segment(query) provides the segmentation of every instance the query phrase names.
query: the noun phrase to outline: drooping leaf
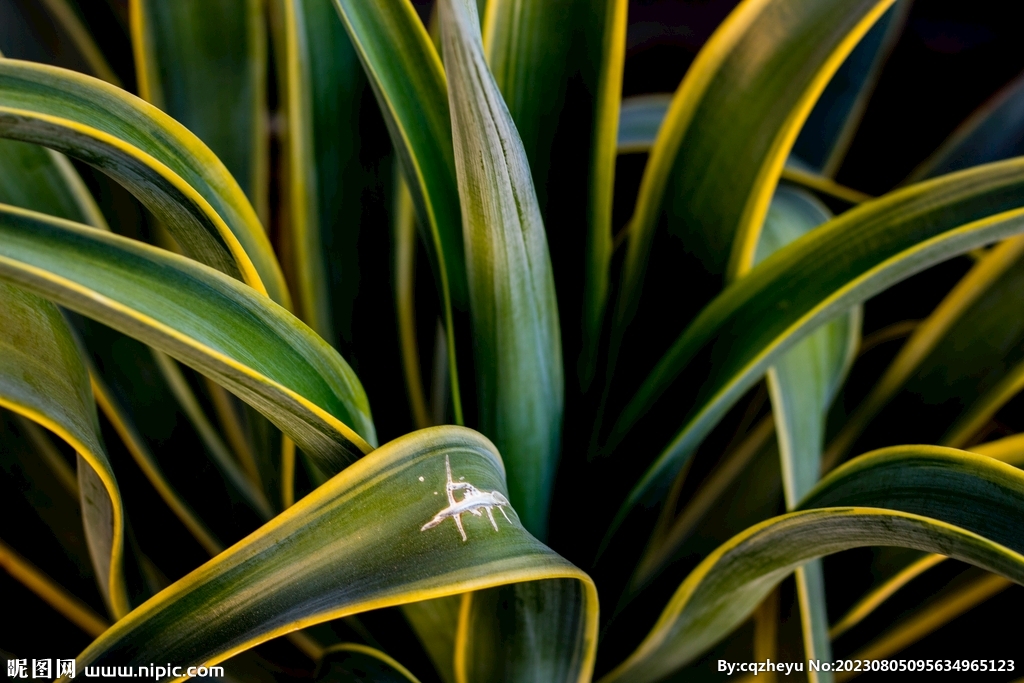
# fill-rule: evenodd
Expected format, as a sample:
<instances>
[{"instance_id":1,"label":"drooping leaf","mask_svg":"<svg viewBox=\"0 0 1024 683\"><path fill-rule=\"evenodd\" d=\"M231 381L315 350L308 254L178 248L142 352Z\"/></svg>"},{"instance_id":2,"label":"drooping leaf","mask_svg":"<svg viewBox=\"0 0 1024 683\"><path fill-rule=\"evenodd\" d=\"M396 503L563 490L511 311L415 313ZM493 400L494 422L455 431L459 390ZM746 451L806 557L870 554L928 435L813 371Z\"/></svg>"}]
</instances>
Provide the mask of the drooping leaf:
<instances>
[{"instance_id":1,"label":"drooping leaf","mask_svg":"<svg viewBox=\"0 0 1024 683\"><path fill-rule=\"evenodd\" d=\"M610 445L614 445L671 385L700 387L695 398L687 401L685 424L643 476L620 511L619 519L639 500L655 498L723 414L784 351L823 322L902 279L953 256L1024 230L1024 212L1018 209L1024 202L1024 163L1012 160L957 173L900 190L852 209L773 254L711 303L677 340L643 384L615 424ZM715 343L726 338L729 345Z\"/></svg>"},{"instance_id":2,"label":"drooping leaf","mask_svg":"<svg viewBox=\"0 0 1024 683\"><path fill-rule=\"evenodd\" d=\"M436 427L399 438L361 459L253 534L176 583L122 619L79 656L77 667L162 661L212 665L271 638L308 625L372 609L519 582L571 579L581 583L585 602L574 625L583 645L577 668L568 679L584 683L591 674L597 634L597 593L588 577L527 534L510 506L500 502L505 490L502 462L488 439L460 427ZM446 481L471 483L480 499L477 517L467 512L460 517L466 540L462 539L454 516L443 517L447 501ZM371 522L376 533L364 533ZM495 516L496 533L488 516Z\"/></svg>"},{"instance_id":3,"label":"drooping leaf","mask_svg":"<svg viewBox=\"0 0 1024 683\"><path fill-rule=\"evenodd\" d=\"M741 533L712 553L690 574L677 591L644 641L627 660L601 679L601 683L655 681L694 659L745 619L781 579L804 561L850 548L874 545L897 545L936 552L966 561L1020 583L1024 583L1024 536L1016 520L1024 500L1024 472L984 457L939 447L903 446L861 456L828 476L801 503L801 510L768 520Z\"/></svg>"},{"instance_id":4,"label":"drooping leaf","mask_svg":"<svg viewBox=\"0 0 1024 683\"><path fill-rule=\"evenodd\" d=\"M6 283L0 283L0 389L0 406L18 413L48 429L69 444L78 454L78 483L87 543L101 592L113 616L118 619L130 610L123 571L124 541L124 515L120 493L103 445L87 372L72 334L58 308L47 301Z\"/></svg>"},{"instance_id":5,"label":"drooping leaf","mask_svg":"<svg viewBox=\"0 0 1024 683\"><path fill-rule=\"evenodd\" d=\"M84 160L118 180L163 221L187 254L265 291L282 305L289 305L288 291L268 240L252 206L225 167L197 137L158 109L107 83L68 70L9 59L0 59L0 137L40 144Z\"/></svg>"},{"instance_id":6,"label":"drooping leaf","mask_svg":"<svg viewBox=\"0 0 1024 683\"><path fill-rule=\"evenodd\" d=\"M491 437L503 454L509 474L511 499L521 512L526 527L542 539L546 531L548 508L559 454L564 393L560 333L553 278L544 229L526 157L511 118L485 62L475 3L464 0L445 0L439 5L459 182L477 374L477 390L481 431Z\"/></svg>"},{"instance_id":7,"label":"drooping leaf","mask_svg":"<svg viewBox=\"0 0 1024 683\"><path fill-rule=\"evenodd\" d=\"M184 0L177 2L162 2L158 0L131 0L129 7L139 93L142 98L164 111L201 139L225 165L265 222L268 214L269 135L266 129L266 39L262 3L258 0Z\"/></svg>"},{"instance_id":8,"label":"drooping leaf","mask_svg":"<svg viewBox=\"0 0 1024 683\"><path fill-rule=\"evenodd\" d=\"M784 163L806 117L832 75L861 38L893 1L859 0L855 2L766 0L739 4L703 47L677 90L646 165L631 223L615 323L619 336L636 311L654 231L662 216L667 214L669 230L680 237L701 267L713 276L732 279L752 263L759 231Z\"/></svg>"},{"instance_id":9,"label":"drooping leaf","mask_svg":"<svg viewBox=\"0 0 1024 683\"><path fill-rule=\"evenodd\" d=\"M261 411L327 469L338 469L369 450L376 439L365 395L356 375L333 349L284 309L242 284L192 260L135 241L11 207L0 207L0 277L126 333L207 374Z\"/></svg>"}]
</instances>

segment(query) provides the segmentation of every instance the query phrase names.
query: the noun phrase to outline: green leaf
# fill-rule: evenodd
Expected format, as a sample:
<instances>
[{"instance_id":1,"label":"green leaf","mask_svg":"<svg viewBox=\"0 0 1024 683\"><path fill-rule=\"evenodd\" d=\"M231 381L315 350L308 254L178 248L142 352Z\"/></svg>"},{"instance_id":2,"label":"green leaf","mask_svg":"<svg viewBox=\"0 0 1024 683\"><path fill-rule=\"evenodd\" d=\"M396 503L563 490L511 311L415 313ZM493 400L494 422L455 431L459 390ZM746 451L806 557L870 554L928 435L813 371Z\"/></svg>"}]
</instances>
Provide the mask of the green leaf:
<instances>
[{"instance_id":1,"label":"green leaf","mask_svg":"<svg viewBox=\"0 0 1024 683\"><path fill-rule=\"evenodd\" d=\"M87 543L101 592L112 615L118 618L130 611L123 570L124 542L124 512L116 480L104 449L87 372L71 332L57 307L45 300L5 283L0 283L0 392L0 406L20 414L46 428L68 443L78 454L78 483Z\"/></svg>"},{"instance_id":2,"label":"green leaf","mask_svg":"<svg viewBox=\"0 0 1024 683\"><path fill-rule=\"evenodd\" d=\"M700 387L686 411L684 426L648 469L619 512L619 520L641 499L661 498L659 494L729 407L790 347L822 323L901 280L936 263L1024 230L1024 179L1024 161L1012 160L957 173L903 189L852 209L773 254L715 299L689 326L660 361L617 421L608 450L624 435L670 385Z\"/></svg>"},{"instance_id":3,"label":"green leaf","mask_svg":"<svg viewBox=\"0 0 1024 683\"><path fill-rule=\"evenodd\" d=\"M589 185L588 224L582 323L582 338L578 372L583 390L588 387L595 371L609 288L609 277L613 248L613 206L620 106L625 57L628 4L625 0L606 0L600 67L597 80L593 138Z\"/></svg>"},{"instance_id":4,"label":"green leaf","mask_svg":"<svg viewBox=\"0 0 1024 683\"><path fill-rule=\"evenodd\" d=\"M409 0L367 4L358 0L333 0L376 96L419 217L418 225L424 231L423 238L439 289L446 327L455 421L462 423L462 411L458 384L452 304L464 309L468 302L465 259L461 228L459 200L445 72L431 40Z\"/></svg>"},{"instance_id":5,"label":"green leaf","mask_svg":"<svg viewBox=\"0 0 1024 683\"><path fill-rule=\"evenodd\" d=\"M464 0L444 0L439 7L446 67L449 75L449 91L462 210L474 343L480 430L493 439L505 457L512 501L522 512L525 527L543 539L559 450L564 394L557 304L545 233L526 157L511 118L485 62L475 3Z\"/></svg>"},{"instance_id":6,"label":"green leaf","mask_svg":"<svg viewBox=\"0 0 1024 683\"><path fill-rule=\"evenodd\" d=\"M357 378L342 358L326 343L286 311L247 286L191 260L135 241L27 211L0 206L0 278L53 300L153 346L214 379L260 411L326 468L337 470L369 450L376 439L365 394Z\"/></svg>"},{"instance_id":7,"label":"green leaf","mask_svg":"<svg viewBox=\"0 0 1024 683\"><path fill-rule=\"evenodd\" d=\"M628 659L600 680L604 683L620 680L641 683L657 680L694 659L747 618L761 600L794 568L810 559L856 547L875 545L894 545L938 552L970 563L1024 584L1024 536L1017 521L1024 498L1024 473L986 457L938 447L901 446L861 456L825 478L801 504L802 510L768 520L739 534L706 558L679 587L646 639Z\"/></svg>"},{"instance_id":8,"label":"green leaf","mask_svg":"<svg viewBox=\"0 0 1024 683\"><path fill-rule=\"evenodd\" d=\"M646 165L631 224L615 321L619 336L636 310L654 232L663 214L668 216L669 230L678 236L710 275L732 280L752 264L758 234L785 160L808 113L838 67L893 0L759 0L740 4L704 45L676 92Z\"/></svg>"},{"instance_id":9,"label":"green leaf","mask_svg":"<svg viewBox=\"0 0 1024 683\"><path fill-rule=\"evenodd\" d=\"M821 326L782 355L768 371L767 378L779 447L783 489L787 510L792 510L819 478L827 412L855 357L860 335L861 308L857 306L851 312ZM755 263L830 219L831 213L810 195L802 191L781 187L776 191L763 227L755 259ZM832 660L823 571L820 561L811 561L796 570L795 576L804 640L804 652L807 659ZM824 682L833 680L830 672L809 672L809 676Z\"/></svg>"},{"instance_id":10,"label":"green leaf","mask_svg":"<svg viewBox=\"0 0 1024 683\"><path fill-rule=\"evenodd\" d=\"M577 309L582 308L579 372L584 387L592 380L607 295L612 245L612 204L616 155L615 144L625 51L627 4L624 0L524 0L489 0L483 23L483 41L491 70L522 141L544 221L561 227L563 250L552 254L558 276L563 314L575 317ZM585 286L579 290L579 250L585 248ZM566 328L567 351L575 352L576 326ZM587 167L589 177L578 171ZM586 234L586 246L578 237Z\"/></svg>"},{"instance_id":11,"label":"green leaf","mask_svg":"<svg viewBox=\"0 0 1024 683\"><path fill-rule=\"evenodd\" d=\"M424 240L435 264L438 276L450 290L449 294L458 305L466 302L466 278L459 218L459 203L445 74L439 58L421 21L408 0L397 0L385 3L364 3L351 0L333 0L369 79L390 132L422 225L429 231Z\"/></svg>"},{"instance_id":12,"label":"green leaf","mask_svg":"<svg viewBox=\"0 0 1024 683\"><path fill-rule=\"evenodd\" d=\"M283 277L264 230L242 190L214 154L193 134L155 107L100 80L55 67L0 58L0 136L47 146L92 164L123 184L167 226L183 249L194 258L247 282L283 305L290 305Z\"/></svg>"},{"instance_id":13,"label":"green leaf","mask_svg":"<svg viewBox=\"0 0 1024 683\"><path fill-rule=\"evenodd\" d=\"M527 534L510 506L477 510L482 516L466 514L460 520L467 536L464 542L452 516L429 528L423 528L446 509L446 481L471 483L481 495L497 502L505 490L502 462L490 441L470 430L457 427L437 427L404 436L379 448L338 475L242 541L166 589L113 626L79 656L78 667L160 661L212 665L267 640L302 627L367 610L518 582L571 579L581 584L585 601L574 627L583 642L578 668L568 679L584 683L591 675L597 635L597 595L591 579ZM493 514L498 531L493 530L487 512Z\"/></svg>"},{"instance_id":14,"label":"green leaf","mask_svg":"<svg viewBox=\"0 0 1024 683\"><path fill-rule=\"evenodd\" d=\"M268 213L269 135L266 126L266 34L261 0L183 0L176 2L163 2L159 0L132 0L130 7L132 36L140 96L178 121L205 143L224 164L265 221Z\"/></svg>"},{"instance_id":15,"label":"green leaf","mask_svg":"<svg viewBox=\"0 0 1024 683\"><path fill-rule=\"evenodd\" d=\"M656 139L660 128L667 113L673 97L672 93L655 93L629 97L622 100L617 133L617 153L623 154L648 152Z\"/></svg>"}]
</instances>

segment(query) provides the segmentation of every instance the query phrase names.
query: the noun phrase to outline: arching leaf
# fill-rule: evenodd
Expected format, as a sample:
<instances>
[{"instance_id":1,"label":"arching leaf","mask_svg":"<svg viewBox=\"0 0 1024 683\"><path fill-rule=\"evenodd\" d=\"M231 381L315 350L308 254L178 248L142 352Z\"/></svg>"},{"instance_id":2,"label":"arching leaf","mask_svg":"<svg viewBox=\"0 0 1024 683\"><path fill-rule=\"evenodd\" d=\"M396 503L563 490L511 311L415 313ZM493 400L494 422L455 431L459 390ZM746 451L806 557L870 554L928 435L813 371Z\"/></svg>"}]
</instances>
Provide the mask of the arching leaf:
<instances>
[{"instance_id":1,"label":"arching leaf","mask_svg":"<svg viewBox=\"0 0 1024 683\"><path fill-rule=\"evenodd\" d=\"M597 595L590 578L525 533L513 508L501 502L505 490L503 468L494 446L480 435L460 427L437 427L404 436L378 449L338 475L247 538L166 589L113 626L78 657L78 667L165 661L212 665L271 638L308 625L371 609L519 582L571 579L581 584L584 603L574 627L582 645L577 667L567 679L584 683L591 675L597 632ZM446 481L471 483L474 490L460 489L465 496L480 496L474 516L468 508L459 518L447 506ZM364 533L371 522L376 532ZM498 531L489 522L493 514ZM457 521L467 537L463 541Z\"/></svg>"},{"instance_id":2,"label":"arching leaf","mask_svg":"<svg viewBox=\"0 0 1024 683\"><path fill-rule=\"evenodd\" d=\"M326 343L286 311L248 287L192 260L135 241L27 211L0 206L0 277L137 338L212 377L262 412L326 469L337 470L369 450L376 439L367 401L357 377L342 358Z\"/></svg>"}]
</instances>

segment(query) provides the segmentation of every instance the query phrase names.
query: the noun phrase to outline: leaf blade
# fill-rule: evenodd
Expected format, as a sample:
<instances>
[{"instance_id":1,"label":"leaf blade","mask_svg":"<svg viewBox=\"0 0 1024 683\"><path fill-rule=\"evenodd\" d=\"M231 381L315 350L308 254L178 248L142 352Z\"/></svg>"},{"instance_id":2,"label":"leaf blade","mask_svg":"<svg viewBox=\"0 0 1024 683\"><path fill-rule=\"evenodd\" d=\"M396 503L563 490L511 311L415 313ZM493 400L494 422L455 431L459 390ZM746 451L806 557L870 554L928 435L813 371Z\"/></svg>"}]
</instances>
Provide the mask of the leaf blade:
<instances>
[{"instance_id":1,"label":"leaf blade","mask_svg":"<svg viewBox=\"0 0 1024 683\"><path fill-rule=\"evenodd\" d=\"M1024 498L1024 473L988 458L941 447L905 446L881 450L858 458L825 478L801 503L801 509L751 527L717 549L690 574L677 591L647 638L623 664L601 679L601 683L623 680L643 682L657 680L694 658L740 623L784 576L806 560L848 548L869 545L897 545L931 550L973 563L1024 584L1024 537L1014 522Z\"/></svg>"},{"instance_id":2,"label":"leaf blade","mask_svg":"<svg viewBox=\"0 0 1024 683\"><path fill-rule=\"evenodd\" d=\"M365 394L355 374L334 350L280 307L243 284L192 260L128 239L26 211L0 206L0 276L144 341L211 376L248 401L296 440L305 452L318 457L326 468L337 468L373 448L366 442L376 438Z\"/></svg>"},{"instance_id":3,"label":"leaf blade","mask_svg":"<svg viewBox=\"0 0 1024 683\"><path fill-rule=\"evenodd\" d=\"M0 136L41 144L94 164L128 188L170 228L182 246L196 257L263 290L285 306L290 303L283 277L267 238L251 205L224 166L201 141L160 110L102 81L63 69L5 58L0 61Z\"/></svg>"},{"instance_id":4,"label":"leaf blade","mask_svg":"<svg viewBox=\"0 0 1024 683\"><path fill-rule=\"evenodd\" d=\"M462 212L468 282L475 346L481 431L494 439L508 466L511 499L523 512L526 528L543 539L559 450L564 396L561 357L561 338L553 274L542 220L525 152L509 113L484 58L475 3L446 0L439 6L446 67L449 75L449 94Z\"/></svg>"},{"instance_id":5,"label":"leaf blade","mask_svg":"<svg viewBox=\"0 0 1024 683\"><path fill-rule=\"evenodd\" d=\"M478 434L459 427L436 427L399 438L357 462L246 539L150 600L95 641L78 659L79 668L115 661L147 662L152 658L211 665L277 635L314 623L370 609L521 581L569 578L583 583L588 607L579 622L587 646L581 667L573 678L581 682L589 679L596 642L596 593L590 578L529 536L518 523L502 520L496 535L486 519L465 519L468 542L463 542L452 522L421 531L421 527L444 503L444 496L431 496L431 489L444 484L445 456L455 477L462 475L480 489L504 489L502 465L491 443ZM390 519L385 534L361 533L367 515L378 519L384 510ZM227 620L208 618L226 609L231 613ZM407 553L407 561L395 562L395 550ZM417 481L420 476L430 476L431 483Z\"/></svg>"}]
</instances>

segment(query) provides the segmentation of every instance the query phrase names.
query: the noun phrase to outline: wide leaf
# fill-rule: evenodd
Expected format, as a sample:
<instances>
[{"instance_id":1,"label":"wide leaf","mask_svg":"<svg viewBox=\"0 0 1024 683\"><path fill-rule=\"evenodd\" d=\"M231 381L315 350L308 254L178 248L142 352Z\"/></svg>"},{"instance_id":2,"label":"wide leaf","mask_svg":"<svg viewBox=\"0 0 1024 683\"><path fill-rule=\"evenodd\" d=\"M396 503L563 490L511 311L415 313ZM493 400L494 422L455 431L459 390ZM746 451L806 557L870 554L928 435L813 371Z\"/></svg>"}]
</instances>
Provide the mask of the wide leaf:
<instances>
[{"instance_id":1,"label":"wide leaf","mask_svg":"<svg viewBox=\"0 0 1024 683\"><path fill-rule=\"evenodd\" d=\"M571 579L581 585L579 616L564 635L579 641L582 655L568 680L588 681L592 670L597 637L597 596L591 579L527 534L504 496L504 472L498 453L487 439L462 427L437 427L404 436L380 448L341 473L245 539L174 584L118 622L79 656L78 667L160 661L212 665L269 639L309 625L368 610L511 583ZM465 497L449 506L453 493Z\"/></svg>"},{"instance_id":2,"label":"wide leaf","mask_svg":"<svg viewBox=\"0 0 1024 683\"><path fill-rule=\"evenodd\" d=\"M168 228L183 249L193 257L268 293L274 300L288 307L289 297L281 271L254 209L221 161L192 133L155 107L103 81L62 69L9 59L0 59L0 136L47 146L92 164L120 182L145 204Z\"/></svg>"},{"instance_id":3,"label":"wide leaf","mask_svg":"<svg viewBox=\"0 0 1024 683\"><path fill-rule=\"evenodd\" d=\"M802 509L755 525L721 546L694 569L673 596L647 638L628 659L600 681L654 682L694 659L747 618L764 597L793 569L807 560L851 548L874 545L893 545L931 551L957 558L1024 584L1024 533L1017 521L1024 498L1024 472L988 458L941 447L905 446L875 452L856 459L823 480L800 505Z\"/></svg>"},{"instance_id":4,"label":"wide leaf","mask_svg":"<svg viewBox=\"0 0 1024 683\"><path fill-rule=\"evenodd\" d=\"M337 352L284 309L240 282L194 261L136 241L39 214L0 205L0 277L133 336L213 378L268 417L326 469L336 471L369 450L376 438L365 394L356 376Z\"/></svg>"},{"instance_id":5,"label":"wide leaf","mask_svg":"<svg viewBox=\"0 0 1024 683\"><path fill-rule=\"evenodd\" d=\"M616 422L610 446L616 444L669 386L700 387L695 397L684 401L685 424L643 476L620 511L620 518L637 502L663 489L725 412L784 351L822 323L910 275L953 256L1024 231L1024 167L1024 160L1011 160L960 172L903 189L852 209L773 254L709 304L666 353Z\"/></svg>"}]
</instances>

